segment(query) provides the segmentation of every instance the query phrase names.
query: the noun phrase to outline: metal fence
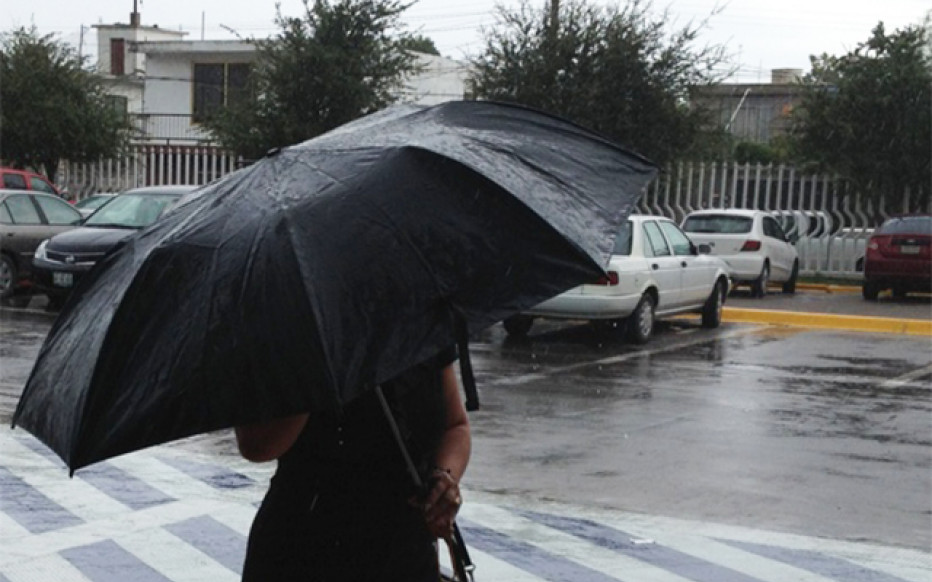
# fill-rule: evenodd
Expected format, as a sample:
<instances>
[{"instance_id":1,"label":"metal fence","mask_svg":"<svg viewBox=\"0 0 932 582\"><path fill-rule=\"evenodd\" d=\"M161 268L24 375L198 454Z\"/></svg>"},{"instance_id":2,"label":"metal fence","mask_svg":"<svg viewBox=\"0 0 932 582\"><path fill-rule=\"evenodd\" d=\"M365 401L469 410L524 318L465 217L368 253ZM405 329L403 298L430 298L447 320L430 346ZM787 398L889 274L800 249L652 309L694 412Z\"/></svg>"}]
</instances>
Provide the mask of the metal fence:
<instances>
[{"instance_id":1,"label":"metal fence","mask_svg":"<svg viewBox=\"0 0 932 582\"><path fill-rule=\"evenodd\" d=\"M875 228L892 215L932 210L930 203L921 204L920 193L903 192L902 198L896 201L876 204L852 189L845 181L831 176L801 172L792 166L722 163L680 163L667 168L650 186L638 205L637 212L664 215L680 223L688 212L702 209L737 208L764 210L773 214L791 237L795 238L800 261L800 272L805 275L821 275L845 278L858 278L866 242Z\"/></svg>"},{"instance_id":2,"label":"metal fence","mask_svg":"<svg viewBox=\"0 0 932 582\"><path fill-rule=\"evenodd\" d=\"M73 198L80 199L96 192L117 192L136 187L158 185L204 185L233 171L241 166L241 160L232 154L212 146L170 146L138 145L131 147L124 157L92 163L64 163L59 170L58 181Z\"/></svg>"},{"instance_id":3,"label":"metal fence","mask_svg":"<svg viewBox=\"0 0 932 582\"><path fill-rule=\"evenodd\" d=\"M637 206L637 212L667 216L679 222L691 211L712 208L745 208L769 211L780 221L787 233L797 239L796 246L800 259L800 272L805 275L822 275L846 278L859 278L859 263L868 239L874 228L891 215L919 211L932 211L929 202L920 208L920 196L906 191L896 203L874 204L856 192L852 192L844 181L830 176L800 172L791 166L723 163L680 163L667 168L649 187ZM90 164L64 164L59 174L60 181L73 196L81 198L97 191L113 192L146 185L175 184L206 184L238 168L242 162L231 154L210 146L140 146L133 147L125 158Z\"/></svg>"}]
</instances>

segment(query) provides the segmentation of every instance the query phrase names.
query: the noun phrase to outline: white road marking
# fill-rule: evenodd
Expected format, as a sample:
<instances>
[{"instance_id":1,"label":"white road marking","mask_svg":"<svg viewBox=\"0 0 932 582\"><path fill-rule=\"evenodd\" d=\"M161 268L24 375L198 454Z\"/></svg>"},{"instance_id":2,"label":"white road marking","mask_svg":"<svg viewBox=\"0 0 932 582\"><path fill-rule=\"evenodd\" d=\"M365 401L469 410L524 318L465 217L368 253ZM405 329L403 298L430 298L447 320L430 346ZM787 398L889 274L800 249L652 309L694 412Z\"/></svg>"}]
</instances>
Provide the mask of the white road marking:
<instances>
[{"instance_id":1,"label":"white road marking","mask_svg":"<svg viewBox=\"0 0 932 582\"><path fill-rule=\"evenodd\" d=\"M879 385L884 388L898 388L911 383L917 379L932 375L932 365L931 365L911 371L896 378L886 380ZM932 380L923 383L925 388L932 389Z\"/></svg>"}]
</instances>

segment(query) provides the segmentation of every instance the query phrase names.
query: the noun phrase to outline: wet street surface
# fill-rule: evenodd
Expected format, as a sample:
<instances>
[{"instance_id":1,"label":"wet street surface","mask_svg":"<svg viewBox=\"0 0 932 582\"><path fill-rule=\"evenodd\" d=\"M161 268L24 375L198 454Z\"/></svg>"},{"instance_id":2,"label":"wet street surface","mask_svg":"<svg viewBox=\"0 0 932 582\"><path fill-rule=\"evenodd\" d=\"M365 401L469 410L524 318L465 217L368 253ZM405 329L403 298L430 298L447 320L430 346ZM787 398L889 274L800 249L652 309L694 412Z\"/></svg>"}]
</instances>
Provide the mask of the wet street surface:
<instances>
[{"instance_id":1,"label":"wet street surface","mask_svg":"<svg viewBox=\"0 0 932 582\"><path fill-rule=\"evenodd\" d=\"M483 409L471 414L475 451L466 478L463 526L484 580L929 580L932 574L932 344L928 337L830 331L747 324L726 324L717 330L700 329L695 320L660 323L650 344L636 346L584 324L538 322L529 338L514 341L497 325L475 338L471 348ZM63 467L23 430L4 431L0 447L0 503L9 517L0 517L0 531L7 542L12 528L43 529L17 514L11 500L31 495L29 485L64 499L89 482L126 504L158 504L159 490L172 499L172 516L160 518L174 537L164 543L197 545L198 535L229 539L229 549L201 549L233 573L249 523L272 466L248 464L238 458L228 430L117 458L69 481ZM53 315L24 315L5 310L0 321L0 421L6 426ZM56 538L65 560L92 581L122 579L89 573L93 556L119 561L123 555L74 524L80 543ZM29 579L16 564L47 551L23 541L0 551L0 582ZM151 463L169 472L151 487L113 491L113 469L136 475L152 475ZM169 564L157 568L166 580L218 580L217 574L168 576ZM119 542L139 559L146 541L141 537ZM205 507L214 507L225 529L201 518ZM184 486L184 474L200 485ZM69 510L80 518L83 506ZM7 459L21 464L7 470Z\"/></svg>"}]
</instances>

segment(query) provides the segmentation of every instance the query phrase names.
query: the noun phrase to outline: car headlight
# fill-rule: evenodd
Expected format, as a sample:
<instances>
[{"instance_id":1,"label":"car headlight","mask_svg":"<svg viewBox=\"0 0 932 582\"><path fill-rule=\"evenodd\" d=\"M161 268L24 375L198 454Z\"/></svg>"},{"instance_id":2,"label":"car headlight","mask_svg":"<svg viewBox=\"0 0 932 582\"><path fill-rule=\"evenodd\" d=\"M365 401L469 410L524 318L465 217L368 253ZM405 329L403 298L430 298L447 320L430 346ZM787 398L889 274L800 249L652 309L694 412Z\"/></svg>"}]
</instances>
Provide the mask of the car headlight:
<instances>
[{"instance_id":1,"label":"car headlight","mask_svg":"<svg viewBox=\"0 0 932 582\"><path fill-rule=\"evenodd\" d=\"M47 260L46 247L49 240L48 238L40 243L36 250L34 254L34 259Z\"/></svg>"}]
</instances>

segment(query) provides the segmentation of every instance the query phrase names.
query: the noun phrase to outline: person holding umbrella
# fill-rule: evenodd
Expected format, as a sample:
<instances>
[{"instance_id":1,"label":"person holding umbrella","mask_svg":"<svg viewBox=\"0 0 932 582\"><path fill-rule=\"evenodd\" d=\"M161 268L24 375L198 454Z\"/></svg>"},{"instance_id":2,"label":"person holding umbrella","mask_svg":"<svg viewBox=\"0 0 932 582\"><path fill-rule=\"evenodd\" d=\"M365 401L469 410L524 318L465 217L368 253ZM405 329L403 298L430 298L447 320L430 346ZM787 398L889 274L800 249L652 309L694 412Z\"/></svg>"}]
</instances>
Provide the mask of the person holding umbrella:
<instances>
[{"instance_id":1,"label":"person holding umbrella","mask_svg":"<svg viewBox=\"0 0 932 582\"><path fill-rule=\"evenodd\" d=\"M469 460L471 444L469 423L453 365L457 353L452 347L411 368L349 404L341 418L303 414L235 428L240 453L248 460L259 462L277 460L279 465L251 529L243 575L243 581L345 581L395 580L437 582L439 574L435 542L438 538L451 539L455 517L462 501L458 485ZM423 483L424 491L417 491L405 467L407 462L392 433L398 431Z\"/></svg>"}]
</instances>

